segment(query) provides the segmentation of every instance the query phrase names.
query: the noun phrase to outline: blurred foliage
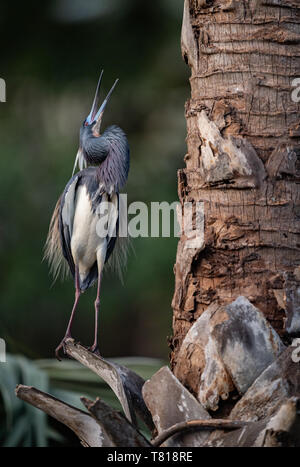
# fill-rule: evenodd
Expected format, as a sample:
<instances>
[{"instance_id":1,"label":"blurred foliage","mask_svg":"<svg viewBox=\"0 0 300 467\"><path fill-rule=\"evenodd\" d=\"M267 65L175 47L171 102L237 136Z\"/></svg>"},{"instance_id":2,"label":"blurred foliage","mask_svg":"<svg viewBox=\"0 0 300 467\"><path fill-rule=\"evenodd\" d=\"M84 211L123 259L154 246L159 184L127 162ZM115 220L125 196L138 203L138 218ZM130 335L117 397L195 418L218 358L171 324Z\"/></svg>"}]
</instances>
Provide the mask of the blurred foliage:
<instances>
[{"instance_id":1,"label":"blurred foliage","mask_svg":"<svg viewBox=\"0 0 300 467\"><path fill-rule=\"evenodd\" d=\"M0 205L2 220L0 227L0 270L1 280L0 309L0 336L6 340L9 352L21 354L31 358L53 357L53 350L62 338L73 303L74 288L71 280L53 285L46 264L42 262L42 252L52 211L59 196L70 177L77 148L80 124L89 112L100 69L104 67L103 92L108 90L116 77L121 78L106 112L104 126L117 123L127 132L131 149L131 168L127 187L128 201L177 201L176 170L182 166L185 152L185 136L184 103L188 95L188 71L181 59L180 34L183 0L153 0L147 3L136 0L47 0L40 2L29 0L17 4L4 0L1 4L0 30L1 58L0 76L7 81L7 103L0 103ZM100 321L100 337L101 351L104 356L140 355L167 359L168 350L166 336L171 334L172 313L170 305L174 286L173 265L175 261L177 238L139 238L133 241L135 253L130 256L123 287L116 277L107 275L103 282ZM82 296L72 334L87 346L92 342L95 289L91 289Z\"/></svg>"},{"instance_id":2,"label":"blurred foliage","mask_svg":"<svg viewBox=\"0 0 300 467\"><path fill-rule=\"evenodd\" d=\"M73 361L67 360L60 362L53 360L37 360L33 362L23 357L8 355L6 364L0 364L0 443L1 447L30 446L40 447L61 445L65 446L72 445L79 445L78 439L66 428L58 422L49 418L41 411L15 397L14 391L17 384L31 385L45 392L50 393L55 397L73 406L85 411L84 407L80 400L81 395L93 399L100 397L107 403L118 410L122 410L118 400L104 381L88 369ZM115 359L114 361L127 367L141 375L145 379L150 378L160 367L162 363L158 360L147 358L132 358ZM145 436L150 437L150 434L143 425L142 430Z\"/></svg>"}]
</instances>

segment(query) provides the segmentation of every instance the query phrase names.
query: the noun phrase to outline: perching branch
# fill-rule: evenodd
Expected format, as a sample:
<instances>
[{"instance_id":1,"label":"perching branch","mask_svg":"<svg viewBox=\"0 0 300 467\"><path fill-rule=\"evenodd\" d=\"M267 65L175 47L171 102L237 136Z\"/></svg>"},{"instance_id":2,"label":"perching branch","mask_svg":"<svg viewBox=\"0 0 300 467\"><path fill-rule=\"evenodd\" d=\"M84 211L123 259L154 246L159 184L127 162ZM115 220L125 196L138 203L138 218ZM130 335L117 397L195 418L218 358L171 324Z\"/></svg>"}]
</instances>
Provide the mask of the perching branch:
<instances>
[{"instance_id":1,"label":"perching branch","mask_svg":"<svg viewBox=\"0 0 300 467\"><path fill-rule=\"evenodd\" d=\"M250 424L247 422L226 420L222 419L215 419L213 420L192 420L178 423L172 426L165 430L152 441L152 446L157 447L164 443L167 439L176 434L190 431L205 430L234 430L242 428Z\"/></svg>"},{"instance_id":2,"label":"perching branch","mask_svg":"<svg viewBox=\"0 0 300 467\"><path fill-rule=\"evenodd\" d=\"M136 413L152 431L154 427L151 415L145 404L142 395L142 388L144 384L144 380L137 374L125 367L109 361L91 352L81 345L77 343L72 339L67 339L65 347L66 353L98 375L109 385L119 400L126 416L129 421L136 425Z\"/></svg>"}]
</instances>

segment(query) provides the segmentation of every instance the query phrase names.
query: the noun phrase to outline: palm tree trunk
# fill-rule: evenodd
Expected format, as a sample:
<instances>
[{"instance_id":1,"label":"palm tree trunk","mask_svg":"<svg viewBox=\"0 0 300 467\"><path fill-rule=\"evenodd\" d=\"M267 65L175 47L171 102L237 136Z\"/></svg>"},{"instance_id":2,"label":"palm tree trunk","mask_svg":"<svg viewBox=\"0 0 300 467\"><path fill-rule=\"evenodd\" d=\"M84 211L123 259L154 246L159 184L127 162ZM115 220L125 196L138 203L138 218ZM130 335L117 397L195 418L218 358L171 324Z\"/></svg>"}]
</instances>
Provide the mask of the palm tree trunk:
<instances>
[{"instance_id":1,"label":"palm tree trunk","mask_svg":"<svg viewBox=\"0 0 300 467\"><path fill-rule=\"evenodd\" d=\"M182 54L191 71L191 98L186 102L187 144L188 152L185 158L186 167L178 172L178 189L180 202L204 202L204 243L196 248L185 248L187 240L185 234L180 237L175 268L175 291L173 301L173 338L171 342L171 365L175 369L181 344L192 324L213 303L226 305L242 295L263 312L270 324L285 339L300 333L300 106L292 82L300 75L300 4L298 0L185 0L182 34Z\"/></svg>"}]
</instances>

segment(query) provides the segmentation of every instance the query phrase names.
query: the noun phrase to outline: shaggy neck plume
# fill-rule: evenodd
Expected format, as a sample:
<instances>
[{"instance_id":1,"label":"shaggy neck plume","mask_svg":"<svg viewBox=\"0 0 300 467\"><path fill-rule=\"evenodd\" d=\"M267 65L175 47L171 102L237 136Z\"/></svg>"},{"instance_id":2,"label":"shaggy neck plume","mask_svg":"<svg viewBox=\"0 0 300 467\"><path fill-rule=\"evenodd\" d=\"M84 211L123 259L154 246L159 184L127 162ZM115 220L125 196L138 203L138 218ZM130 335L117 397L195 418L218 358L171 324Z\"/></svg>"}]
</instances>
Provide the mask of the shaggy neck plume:
<instances>
[{"instance_id":1,"label":"shaggy neck plume","mask_svg":"<svg viewBox=\"0 0 300 467\"><path fill-rule=\"evenodd\" d=\"M104 184L105 189L109 194L113 191L120 191L125 184L127 180L129 169L129 145L125 134L118 126L111 126L106 129L99 139L103 139L108 148L108 152L107 156L97 169L97 176L100 183Z\"/></svg>"},{"instance_id":2,"label":"shaggy neck plume","mask_svg":"<svg viewBox=\"0 0 300 467\"><path fill-rule=\"evenodd\" d=\"M95 137L93 133L92 127L82 127L80 137L81 146L83 151L84 157L88 165L97 166L97 176L99 184L102 184L106 192L119 191L125 184L128 176L129 168L129 147L126 135L118 126L109 126L100 137Z\"/></svg>"}]
</instances>

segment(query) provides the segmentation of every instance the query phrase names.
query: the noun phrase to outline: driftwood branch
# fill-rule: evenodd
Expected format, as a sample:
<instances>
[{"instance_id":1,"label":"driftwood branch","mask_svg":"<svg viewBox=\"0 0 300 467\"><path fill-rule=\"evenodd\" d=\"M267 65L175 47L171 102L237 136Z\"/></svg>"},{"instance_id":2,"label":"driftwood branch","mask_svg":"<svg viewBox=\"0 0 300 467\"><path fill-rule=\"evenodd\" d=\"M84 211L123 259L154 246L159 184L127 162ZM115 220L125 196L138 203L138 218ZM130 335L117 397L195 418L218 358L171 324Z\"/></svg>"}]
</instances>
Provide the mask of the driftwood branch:
<instances>
[{"instance_id":1,"label":"driftwood branch","mask_svg":"<svg viewBox=\"0 0 300 467\"><path fill-rule=\"evenodd\" d=\"M84 412L67 404L48 394L31 387L20 385L16 389L16 393L17 397L37 408L59 421L69 428L77 435L81 442L86 447L150 447L151 445L137 429L120 413L109 406L99 399L94 402L82 397L81 399L89 413Z\"/></svg>"},{"instance_id":2,"label":"driftwood branch","mask_svg":"<svg viewBox=\"0 0 300 467\"><path fill-rule=\"evenodd\" d=\"M85 406L97 422L101 425L102 429L106 432L115 446L130 447L150 447L151 445L137 429L120 413L110 407L98 398L94 402L85 398L81 398L81 400Z\"/></svg>"},{"instance_id":3,"label":"driftwood branch","mask_svg":"<svg viewBox=\"0 0 300 467\"><path fill-rule=\"evenodd\" d=\"M239 429L244 427L249 424L247 422L235 421L220 419L214 419L212 420L192 420L178 423L172 426L160 433L152 442L152 446L157 447L164 443L168 439L175 434L182 433L190 431L205 430L234 430Z\"/></svg>"},{"instance_id":4,"label":"driftwood branch","mask_svg":"<svg viewBox=\"0 0 300 467\"><path fill-rule=\"evenodd\" d=\"M32 387L22 385L18 385L16 389L16 396L22 400L43 411L47 414L65 425L73 431L78 437L83 445L87 447L91 447L114 446L110 439L91 415L67 404L50 395Z\"/></svg>"},{"instance_id":5,"label":"driftwood branch","mask_svg":"<svg viewBox=\"0 0 300 467\"><path fill-rule=\"evenodd\" d=\"M119 400L126 416L129 421L136 425L136 414L140 417L152 432L154 427L151 415L145 404L142 395L142 388L144 384L144 380L134 372L125 367L109 361L91 352L81 345L77 343L72 339L68 339L65 348L67 354L88 368L102 378L111 388Z\"/></svg>"}]
</instances>

